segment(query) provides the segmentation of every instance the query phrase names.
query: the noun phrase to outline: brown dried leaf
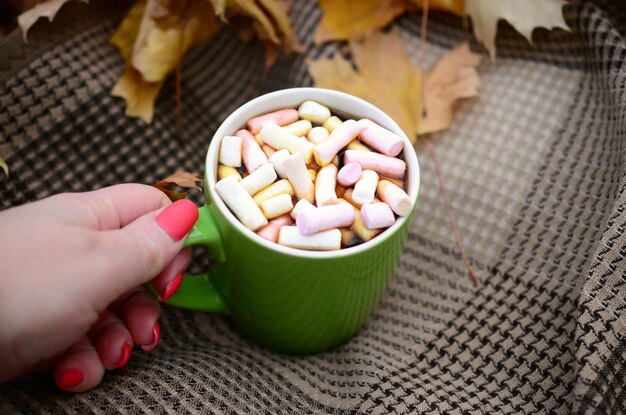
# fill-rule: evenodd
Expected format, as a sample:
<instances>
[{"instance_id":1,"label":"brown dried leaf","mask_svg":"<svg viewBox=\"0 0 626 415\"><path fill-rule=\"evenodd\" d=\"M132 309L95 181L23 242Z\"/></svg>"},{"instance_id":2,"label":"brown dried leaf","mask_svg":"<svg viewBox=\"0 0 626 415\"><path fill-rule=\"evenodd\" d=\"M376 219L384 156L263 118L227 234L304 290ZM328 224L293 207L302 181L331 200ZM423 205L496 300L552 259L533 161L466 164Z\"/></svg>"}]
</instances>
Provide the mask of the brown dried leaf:
<instances>
[{"instance_id":1,"label":"brown dried leaf","mask_svg":"<svg viewBox=\"0 0 626 415\"><path fill-rule=\"evenodd\" d=\"M9 176L9 169L8 165L5 160L1 157L0 158L0 167L4 172L7 177Z\"/></svg>"},{"instance_id":2,"label":"brown dried leaf","mask_svg":"<svg viewBox=\"0 0 626 415\"><path fill-rule=\"evenodd\" d=\"M138 71L132 67L128 67L123 74L118 80L111 93L114 96L123 98L126 102L126 115L132 117L138 117L148 124L152 121L154 113L154 104L159 91L164 81L158 82L146 82Z\"/></svg>"},{"instance_id":3,"label":"brown dried leaf","mask_svg":"<svg viewBox=\"0 0 626 415\"><path fill-rule=\"evenodd\" d=\"M173 201L174 201L186 198L192 190L198 190L202 191L203 176L198 174L181 171L177 171L172 175L156 183L155 187L162 191Z\"/></svg>"},{"instance_id":4,"label":"brown dried leaf","mask_svg":"<svg viewBox=\"0 0 626 415\"><path fill-rule=\"evenodd\" d=\"M37 4L34 7L18 16L18 23L22 32L23 38L26 43L27 40L27 34L29 30L40 17L47 17L50 22L52 21L61 7L70 0L47 0L47 1ZM87 4L89 0L78 0Z\"/></svg>"},{"instance_id":5,"label":"brown dried leaf","mask_svg":"<svg viewBox=\"0 0 626 415\"><path fill-rule=\"evenodd\" d=\"M441 58L427 74L424 87L424 110L418 124L417 133L420 135L447 129L453 121L454 105L459 99L473 97L478 95L478 90L481 80L476 68L484 57L470 51L468 42L463 42Z\"/></svg>"}]
</instances>

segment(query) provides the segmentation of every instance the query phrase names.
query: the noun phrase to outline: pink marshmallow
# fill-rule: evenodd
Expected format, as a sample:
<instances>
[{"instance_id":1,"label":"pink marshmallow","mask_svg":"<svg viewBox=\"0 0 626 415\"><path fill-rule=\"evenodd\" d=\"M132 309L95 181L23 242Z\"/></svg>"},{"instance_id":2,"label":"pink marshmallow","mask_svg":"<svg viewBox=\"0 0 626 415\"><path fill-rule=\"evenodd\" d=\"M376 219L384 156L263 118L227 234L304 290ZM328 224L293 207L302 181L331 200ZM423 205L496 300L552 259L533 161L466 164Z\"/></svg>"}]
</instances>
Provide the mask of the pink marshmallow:
<instances>
[{"instance_id":1,"label":"pink marshmallow","mask_svg":"<svg viewBox=\"0 0 626 415\"><path fill-rule=\"evenodd\" d=\"M272 220L264 227L257 231L258 235L268 240L273 242L277 242L280 229L284 226L288 226L293 224L292 218L288 215L282 215Z\"/></svg>"},{"instance_id":2,"label":"pink marshmallow","mask_svg":"<svg viewBox=\"0 0 626 415\"><path fill-rule=\"evenodd\" d=\"M360 164L356 163L346 163L339 171L337 177L338 182L341 186L348 187L352 186L358 181L361 176L362 172L362 168Z\"/></svg>"},{"instance_id":3,"label":"pink marshmallow","mask_svg":"<svg viewBox=\"0 0 626 415\"><path fill-rule=\"evenodd\" d=\"M271 121L274 122L280 126L291 124L299 119L298 111L295 109L284 109L269 113L258 116L247 121L247 126L252 134L258 134L264 124Z\"/></svg>"},{"instance_id":4,"label":"pink marshmallow","mask_svg":"<svg viewBox=\"0 0 626 415\"><path fill-rule=\"evenodd\" d=\"M259 167L267 163L268 161L267 157L252 134L247 130L241 129L234 134L242 139L242 159L248 173L252 173Z\"/></svg>"},{"instance_id":5,"label":"pink marshmallow","mask_svg":"<svg viewBox=\"0 0 626 415\"><path fill-rule=\"evenodd\" d=\"M346 164L354 162L360 164L363 170L373 170L382 175L392 178L403 178L406 170L406 164L403 160L396 158L369 151L351 150L346 150L344 154L344 163Z\"/></svg>"},{"instance_id":6,"label":"pink marshmallow","mask_svg":"<svg viewBox=\"0 0 626 415\"><path fill-rule=\"evenodd\" d=\"M367 229L376 229L389 227L395 223L395 217L390 207L385 203L374 203L370 204L366 204L361 207L361 216L363 223Z\"/></svg>"},{"instance_id":7,"label":"pink marshmallow","mask_svg":"<svg viewBox=\"0 0 626 415\"><path fill-rule=\"evenodd\" d=\"M299 233L306 236L325 230L349 226L353 223L355 216L354 208L349 203L342 204L328 205L317 208L304 210L299 213L296 219L296 222Z\"/></svg>"},{"instance_id":8,"label":"pink marshmallow","mask_svg":"<svg viewBox=\"0 0 626 415\"><path fill-rule=\"evenodd\" d=\"M402 150L404 146L404 140L396 134L384 128L368 119L362 119L357 122L360 128L359 136L360 140L384 155L391 156L397 156Z\"/></svg>"}]
</instances>

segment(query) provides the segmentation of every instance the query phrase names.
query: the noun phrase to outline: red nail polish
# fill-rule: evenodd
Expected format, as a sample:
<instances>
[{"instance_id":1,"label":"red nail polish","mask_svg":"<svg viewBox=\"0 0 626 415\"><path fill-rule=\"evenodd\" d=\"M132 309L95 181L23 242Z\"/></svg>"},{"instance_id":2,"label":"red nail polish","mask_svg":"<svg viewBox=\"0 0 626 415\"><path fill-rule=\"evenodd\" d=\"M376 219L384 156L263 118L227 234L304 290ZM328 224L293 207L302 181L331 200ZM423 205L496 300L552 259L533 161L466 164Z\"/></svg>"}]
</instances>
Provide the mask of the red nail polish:
<instances>
[{"instance_id":1,"label":"red nail polish","mask_svg":"<svg viewBox=\"0 0 626 415\"><path fill-rule=\"evenodd\" d=\"M125 366L129 359L131 352L131 347L129 343L125 343L123 347L122 348L122 355L118 362L113 366L116 368L120 368L124 366Z\"/></svg>"},{"instance_id":2,"label":"red nail polish","mask_svg":"<svg viewBox=\"0 0 626 415\"><path fill-rule=\"evenodd\" d=\"M182 272L179 272L174 278L173 280L168 283L164 291L163 295L159 295L158 298L159 301L164 302L171 298L179 288L181 284L183 276Z\"/></svg>"},{"instance_id":3,"label":"red nail polish","mask_svg":"<svg viewBox=\"0 0 626 415\"><path fill-rule=\"evenodd\" d=\"M195 223L198 217L198 210L194 203L186 199L182 199L171 204L156 217L156 221L161 228L175 241L178 241L184 237L191 229Z\"/></svg>"},{"instance_id":4,"label":"red nail polish","mask_svg":"<svg viewBox=\"0 0 626 415\"><path fill-rule=\"evenodd\" d=\"M83 380L84 376L82 371L77 369L67 369L63 371L58 379L57 384L60 388L65 389L69 389L74 387L80 384Z\"/></svg>"},{"instance_id":5,"label":"red nail polish","mask_svg":"<svg viewBox=\"0 0 626 415\"><path fill-rule=\"evenodd\" d=\"M155 348L157 345L159 341L160 337L160 327L158 323L156 321L153 329L154 339L152 343L147 345L142 345L141 348L145 351L149 351Z\"/></svg>"}]
</instances>

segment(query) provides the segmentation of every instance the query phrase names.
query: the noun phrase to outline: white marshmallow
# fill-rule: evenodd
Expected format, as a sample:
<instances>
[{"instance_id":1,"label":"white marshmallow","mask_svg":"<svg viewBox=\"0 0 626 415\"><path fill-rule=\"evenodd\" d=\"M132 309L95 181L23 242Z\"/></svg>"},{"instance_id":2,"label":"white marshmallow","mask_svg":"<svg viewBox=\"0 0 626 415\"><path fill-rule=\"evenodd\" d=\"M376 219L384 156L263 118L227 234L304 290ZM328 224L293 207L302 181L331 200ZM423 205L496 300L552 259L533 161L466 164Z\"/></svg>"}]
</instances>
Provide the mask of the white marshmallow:
<instances>
[{"instance_id":1,"label":"white marshmallow","mask_svg":"<svg viewBox=\"0 0 626 415\"><path fill-rule=\"evenodd\" d=\"M291 211L293 207L292 199L290 195L284 193L277 196L273 197L261 202L260 206L262 211L266 218L271 219L287 213Z\"/></svg>"},{"instance_id":2,"label":"white marshmallow","mask_svg":"<svg viewBox=\"0 0 626 415\"><path fill-rule=\"evenodd\" d=\"M322 127L313 127L309 132L307 136L308 140L314 144L318 144L324 141L328 138L330 133L329 132L326 128Z\"/></svg>"},{"instance_id":3,"label":"white marshmallow","mask_svg":"<svg viewBox=\"0 0 626 415\"><path fill-rule=\"evenodd\" d=\"M317 174L315 184L315 198L317 207L333 204L335 204L337 200L337 196L335 191L337 175L337 167L333 164L321 168Z\"/></svg>"},{"instance_id":4,"label":"white marshmallow","mask_svg":"<svg viewBox=\"0 0 626 415\"><path fill-rule=\"evenodd\" d=\"M385 203L376 203L366 204L362 206L360 211L362 220L366 228L371 229L387 228L395 223L395 217L390 207Z\"/></svg>"},{"instance_id":5,"label":"white marshmallow","mask_svg":"<svg viewBox=\"0 0 626 415\"><path fill-rule=\"evenodd\" d=\"M291 133L297 136L306 136L312 128L312 124L311 121L303 119L290 124L283 127L284 128Z\"/></svg>"},{"instance_id":6,"label":"white marshmallow","mask_svg":"<svg viewBox=\"0 0 626 415\"><path fill-rule=\"evenodd\" d=\"M256 203L260 205L264 201L268 199L279 195L284 193L293 196L294 192L293 188L288 180L283 179L273 183L256 193L253 198Z\"/></svg>"},{"instance_id":7,"label":"white marshmallow","mask_svg":"<svg viewBox=\"0 0 626 415\"><path fill-rule=\"evenodd\" d=\"M341 232L337 229L332 229L320 232L309 236L305 236L299 233L298 228L294 226L282 226L279 231L278 243L282 245L294 248L325 251L328 250L338 250L341 246Z\"/></svg>"},{"instance_id":8,"label":"white marshmallow","mask_svg":"<svg viewBox=\"0 0 626 415\"><path fill-rule=\"evenodd\" d=\"M313 101L304 101L298 109L298 113L301 118L319 124L323 124L327 119L331 117L331 113L329 108L318 103Z\"/></svg>"},{"instance_id":9,"label":"white marshmallow","mask_svg":"<svg viewBox=\"0 0 626 415\"><path fill-rule=\"evenodd\" d=\"M371 203L374 199L376 192L379 178L377 173L372 170L363 170L360 179L356 183L353 191L351 196L354 201L360 205Z\"/></svg>"},{"instance_id":10,"label":"white marshmallow","mask_svg":"<svg viewBox=\"0 0 626 415\"><path fill-rule=\"evenodd\" d=\"M315 206L305 199L300 199L295 205L290 214L291 217L295 220L296 220L298 215L303 211L309 209L315 209Z\"/></svg>"},{"instance_id":11,"label":"white marshmallow","mask_svg":"<svg viewBox=\"0 0 626 415\"><path fill-rule=\"evenodd\" d=\"M412 208L411 200L407 193L402 189L389 181L382 179L378 185L378 194L381 200L387 204L394 212L400 216L406 216L411 212Z\"/></svg>"},{"instance_id":12,"label":"white marshmallow","mask_svg":"<svg viewBox=\"0 0 626 415\"><path fill-rule=\"evenodd\" d=\"M301 154L307 165L311 160L312 152L314 145L303 137L299 137L291 133L273 122L268 122L262 126L260 134L261 139L267 144L277 150L286 149L292 154L297 153Z\"/></svg>"},{"instance_id":13,"label":"white marshmallow","mask_svg":"<svg viewBox=\"0 0 626 415\"><path fill-rule=\"evenodd\" d=\"M242 163L241 153L242 147L242 139L237 136L224 136L220 144L219 158L219 162L224 165L232 167L240 167Z\"/></svg>"},{"instance_id":14,"label":"white marshmallow","mask_svg":"<svg viewBox=\"0 0 626 415\"><path fill-rule=\"evenodd\" d=\"M323 123L323 127L327 129L330 133L343 123L339 117L335 116L331 116L327 121Z\"/></svg>"},{"instance_id":15,"label":"white marshmallow","mask_svg":"<svg viewBox=\"0 0 626 415\"><path fill-rule=\"evenodd\" d=\"M296 224L299 230L302 235L309 235L332 228L337 228L350 226L354 222L355 213L352 206L344 204L337 204L319 207L314 209L306 209L300 212L296 219Z\"/></svg>"},{"instance_id":16,"label":"white marshmallow","mask_svg":"<svg viewBox=\"0 0 626 415\"><path fill-rule=\"evenodd\" d=\"M269 158L269 162L273 164L276 171L279 176L284 179L286 175L283 168L283 162L291 155L287 149L282 149L277 151Z\"/></svg>"},{"instance_id":17,"label":"white marshmallow","mask_svg":"<svg viewBox=\"0 0 626 415\"><path fill-rule=\"evenodd\" d=\"M292 185L295 193L298 199L304 198L313 204L314 200L314 185L305 163L302 157L299 153L296 153L291 155L284 161L283 166L284 171L288 179Z\"/></svg>"},{"instance_id":18,"label":"white marshmallow","mask_svg":"<svg viewBox=\"0 0 626 415\"><path fill-rule=\"evenodd\" d=\"M330 134L329 138L321 143L316 145L313 150L313 154L318 165L323 166L330 164L339 151L349 144L359 133L360 129L356 121L352 120L347 120Z\"/></svg>"},{"instance_id":19,"label":"white marshmallow","mask_svg":"<svg viewBox=\"0 0 626 415\"><path fill-rule=\"evenodd\" d=\"M215 189L224 202L244 226L254 231L268 224L267 220L258 206L242 186L235 176L231 176L216 183Z\"/></svg>"},{"instance_id":20,"label":"white marshmallow","mask_svg":"<svg viewBox=\"0 0 626 415\"><path fill-rule=\"evenodd\" d=\"M241 186L251 195L255 194L262 189L273 183L277 176L272 164L270 163L266 163L244 178L240 182Z\"/></svg>"}]
</instances>

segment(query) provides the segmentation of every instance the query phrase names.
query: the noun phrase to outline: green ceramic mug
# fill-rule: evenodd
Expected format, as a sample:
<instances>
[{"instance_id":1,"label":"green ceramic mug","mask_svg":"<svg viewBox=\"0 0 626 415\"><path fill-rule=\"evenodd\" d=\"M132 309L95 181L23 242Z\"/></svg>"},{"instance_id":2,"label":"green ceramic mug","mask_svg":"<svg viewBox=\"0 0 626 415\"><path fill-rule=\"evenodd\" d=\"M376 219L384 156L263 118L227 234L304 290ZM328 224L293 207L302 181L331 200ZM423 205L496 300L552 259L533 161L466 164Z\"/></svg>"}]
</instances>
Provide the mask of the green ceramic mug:
<instances>
[{"instance_id":1,"label":"green ceramic mug","mask_svg":"<svg viewBox=\"0 0 626 415\"><path fill-rule=\"evenodd\" d=\"M264 239L242 225L215 192L219 145L223 136L232 135L252 117L282 108L297 107L305 100L313 100L328 106L334 111L357 119L367 117L405 138L404 156L409 174L407 188L414 207L417 200L420 177L418 161L413 147L400 128L389 116L373 105L356 97L337 91L313 88L294 88L270 93L252 100L232 113L217 130L210 143L205 163L205 192L206 204L199 209L200 215L186 242L186 246L204 245L211 262L211 271L205 274L185 277L177 293L167 302L171 305L229 315L241 331L260 344L279 352L294 354L306 354L326 351L346 341L358 331L381 297L394 270L406 237L411 215L398 219L394 225L368 242L342 250L322 252L300 250L282 246Z\"/></svg>"}]
</instances>

